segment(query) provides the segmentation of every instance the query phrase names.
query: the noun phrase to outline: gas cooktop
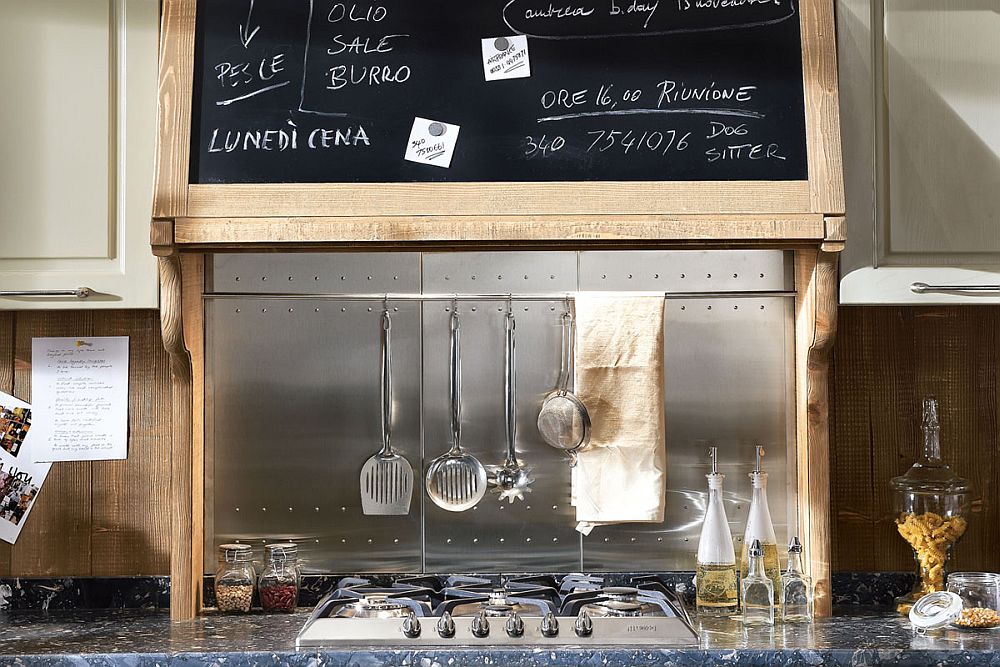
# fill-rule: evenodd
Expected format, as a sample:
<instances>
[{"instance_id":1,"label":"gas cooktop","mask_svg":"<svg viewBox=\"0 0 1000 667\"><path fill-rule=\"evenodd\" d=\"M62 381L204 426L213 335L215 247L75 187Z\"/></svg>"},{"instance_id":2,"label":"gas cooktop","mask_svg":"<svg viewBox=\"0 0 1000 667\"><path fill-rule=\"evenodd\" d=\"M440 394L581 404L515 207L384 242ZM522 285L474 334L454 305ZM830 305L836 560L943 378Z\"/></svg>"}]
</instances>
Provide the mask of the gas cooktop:
<instances>
[{"instance_id":1,"label":"gas cooktop","mask_svg":"<svg viewBox=\"0 0 1000 667\"><path fill-rule=\"evenodd\" d=\"M562 577L542 576L511 577L501 580L464 576L439 577L425 576L402 578L382 587L365 578L345 578L317 606L296 638L296 647L357 645L372 646L407 646L483 645L512 646L624 645L697 646L698 638L682 601L656 576L635 577L625 586L606 586L602 576L575 574Z\"/></svg>"}]
</instances>

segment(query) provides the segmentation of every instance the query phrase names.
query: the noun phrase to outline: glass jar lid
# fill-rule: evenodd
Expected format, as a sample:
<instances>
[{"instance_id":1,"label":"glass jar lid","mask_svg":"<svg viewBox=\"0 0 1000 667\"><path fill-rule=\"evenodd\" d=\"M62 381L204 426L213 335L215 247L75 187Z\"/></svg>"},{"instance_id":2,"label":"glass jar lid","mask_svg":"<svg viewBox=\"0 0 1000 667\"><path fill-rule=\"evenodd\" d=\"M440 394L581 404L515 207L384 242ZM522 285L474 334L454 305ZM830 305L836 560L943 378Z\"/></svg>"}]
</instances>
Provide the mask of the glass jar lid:
<instances>
[{"instance_id":1,"label":"glass jar lid","mask_svg":"<svg viewBox=\"0 0 1000 667\"><path fill-rule=\"evenodd\" d=\"M943 462L940 449L939 432L938 404L935 398L929 397L924 400L922 427L924 439L922 456L906 473L891 480L891 486L895 491L905 493L958 495L970 493L971 488L967 480L955 474L950 467Z\"/></svg>"},{"instance_id":2,"label":"glass jar lid","mask_svg":"<svg viewBox=\"0 0 1000 667\"><path fill-rule=\"evenodd\" d=\"M946 591L940 591L924 595L914 603L909 613L909 620L916 629L920 630L935 629L943 627L957 620L960 616L964 605L961 597L954 593Z\"/></svg>"},{"instance_id":3,"label":"glass jar lid","mask_svg":"<svg viewBox=\"0 0 1000 667\"><path fill-rule=\"evenodd\" d=\"M268 562L291 562L297 559L298 544L290 542L283 542L269 544L265 546L265 560Z\"/></svg>"},{"instance_id":4,"label":"glass jar lid","mask_svg":"<svg viewBox=\"0 0 1000 667\"><path fill-rule=\"evenodd\" d=\"M244 563L252 561L252 549L250 545L240 544L220 544L218 547L218 553L219 559L228 563Z\"/></svg>"},{"instance_id":5,"label":"glass jar lid","mask_svg":"<svg viewBox=\"0 0 1000 667\"><path fill-rule=\"evenodd\" d=\"M891 479L891 487L898 492L911 493L957 495L969 494L971 488L967 480L958 476L946 465L942 463L933 467L919 460L903 475Z\"/></svg>"}]
</instances>

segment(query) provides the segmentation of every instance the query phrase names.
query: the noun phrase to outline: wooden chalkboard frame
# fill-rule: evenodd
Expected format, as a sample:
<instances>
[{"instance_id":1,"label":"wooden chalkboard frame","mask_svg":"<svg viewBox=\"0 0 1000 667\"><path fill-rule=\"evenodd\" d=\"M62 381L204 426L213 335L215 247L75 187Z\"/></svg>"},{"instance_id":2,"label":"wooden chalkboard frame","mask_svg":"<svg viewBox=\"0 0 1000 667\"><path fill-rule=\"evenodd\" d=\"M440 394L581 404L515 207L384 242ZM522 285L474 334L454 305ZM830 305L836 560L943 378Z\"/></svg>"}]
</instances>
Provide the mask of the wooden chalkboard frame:
<instances>
[{"instance_id":1,"label":"wooden chalkboard frame","mask_svg":"<svg viewBox=\"0 0 1000 667\"><path fill-rule=\"evenodd\" d=\"M175 221L179 228L178 243L215 244L219 243L350 242L445 242L451 240L492 242L565 241L567 230L580 239L655 240L717 239L722 240L838 240L827 236L823 218L844 214L833 6L831 0L801 0L799 6L806 119L806 138L809 181L783 181L448 183L190 184L189 171L197 0L164 0L160 60L160 115L153 218ZM566 225L569 218L578 220L576 227Z\"/></svg>"}]
</instances>

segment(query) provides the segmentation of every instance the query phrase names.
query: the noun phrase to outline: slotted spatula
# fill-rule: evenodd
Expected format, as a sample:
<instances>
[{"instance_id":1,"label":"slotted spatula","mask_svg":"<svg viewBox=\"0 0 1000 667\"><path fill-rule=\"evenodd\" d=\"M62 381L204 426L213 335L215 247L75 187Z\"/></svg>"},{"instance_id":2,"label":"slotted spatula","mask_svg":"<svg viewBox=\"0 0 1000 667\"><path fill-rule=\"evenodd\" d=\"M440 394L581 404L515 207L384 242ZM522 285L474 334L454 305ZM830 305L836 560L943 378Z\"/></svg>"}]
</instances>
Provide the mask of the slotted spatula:
<instances>
[{"instance_id":1,"label":"slotted spatula","mask_svg":"<svg viewBox=\"0 0 1000 667\"><path fill-rule=\"evenodd\" d=\"M361 470L360 479L362 510L365 515L405 515L409 513L413 487L413 468L406 459L392 450L391 441L391 423L392 419L391 396L391 358L390 339L391 321L387 308L382 313L380 329L381 347L381 400L382 406L381 429L383 446L380 451L368 459Z\"/></svg>"}]
</instances>

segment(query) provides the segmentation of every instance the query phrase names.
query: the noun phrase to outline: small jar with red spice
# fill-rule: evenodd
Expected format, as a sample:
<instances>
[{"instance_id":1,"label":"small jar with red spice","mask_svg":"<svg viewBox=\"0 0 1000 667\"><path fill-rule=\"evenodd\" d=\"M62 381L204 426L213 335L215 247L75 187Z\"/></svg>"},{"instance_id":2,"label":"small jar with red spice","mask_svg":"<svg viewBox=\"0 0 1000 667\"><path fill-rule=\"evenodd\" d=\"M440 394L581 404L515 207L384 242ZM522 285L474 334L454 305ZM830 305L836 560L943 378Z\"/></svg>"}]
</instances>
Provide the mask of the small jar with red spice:
<instances>
[{"instance_id":1,"label":"small jar with red spice","mask_svg":"<svg viewBox=\"0 0 1000 667\"><path fill-rule=\"evenodd\" d=\"M299 581L299 571L297 561L297 545L293 543L272 543L265 547L265 568L258 580L258 588L262 609L266 612L277 612L292 613L296 608L298 603Z\"/></svg>"}]
</instances>

